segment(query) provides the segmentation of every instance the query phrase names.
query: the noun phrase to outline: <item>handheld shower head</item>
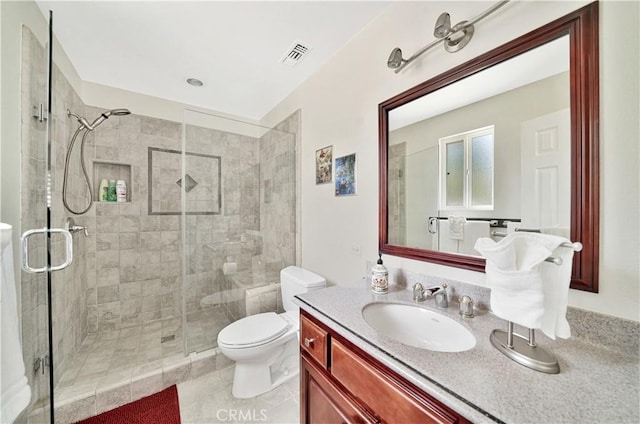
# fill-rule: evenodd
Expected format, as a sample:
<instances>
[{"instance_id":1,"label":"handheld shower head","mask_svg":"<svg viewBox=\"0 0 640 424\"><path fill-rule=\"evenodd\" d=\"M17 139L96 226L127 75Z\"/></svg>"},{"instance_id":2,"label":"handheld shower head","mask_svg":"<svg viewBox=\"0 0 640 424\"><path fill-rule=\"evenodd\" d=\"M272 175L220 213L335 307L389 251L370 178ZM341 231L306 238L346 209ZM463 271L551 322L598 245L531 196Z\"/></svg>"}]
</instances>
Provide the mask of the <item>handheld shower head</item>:
<instances>
[{"instance_id":1,"label":"handheld shower head","mask_svg":"<svg viewBox=\"0 0 640 424\"><path fill-rule=\"evenodd\" d=\"M402 63L407 61L402 57L402 50L397 47L392 50L392 51L389 56L388 60L387 65L390 69L395 69L399 68L402 64Z\"/></svg>"},{"instance_id":2,"label":"handheld shower head","mask_svg":"<svg viewBox=\"0 0 640 424\"><path fill-rule=\"evenodd\" d=\"M120 108L118 109L113 109L104 113L107 115L122 116L131 114L131 113L128 109Z\"/></svg>"},{"instance_id":3,"label":"handheld shower head","mask_svg":"<svg viewBox=\"0 0 640 424\"><path fill-rule=\"evenodd\" d=\"M121 108L119 109L114 109L104 112L95 120L91 123L90 125L86 119L68 110L67 111L68 116L74 116L82 126L92 131L99 125L111 116L122 116L127 115L131 113L128 109Z\"/></svg>"}]
</instances>

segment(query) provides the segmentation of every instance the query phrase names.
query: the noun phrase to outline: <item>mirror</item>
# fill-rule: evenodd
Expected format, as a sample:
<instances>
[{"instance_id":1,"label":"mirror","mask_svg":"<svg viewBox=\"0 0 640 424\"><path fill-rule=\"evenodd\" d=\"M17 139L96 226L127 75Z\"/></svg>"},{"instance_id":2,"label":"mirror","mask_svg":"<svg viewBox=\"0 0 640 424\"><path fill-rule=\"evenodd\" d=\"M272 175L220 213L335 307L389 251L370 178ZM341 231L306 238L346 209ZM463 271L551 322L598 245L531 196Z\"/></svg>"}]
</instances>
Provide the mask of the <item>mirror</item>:
<instances>
[{"instance_id":1,"label":"mirror","mask_svg":"<svg viewBox=\"0 0 640 424\"><path fill-rule=\"evenodd\" d=\"M382 253L484 272L484 259L472 248L478 237L499 238L514 230L538 230L564 236L583 244L583 250L574 256L572 288L598 292L598 135L598 4L593 3L379 104L380 158L380 211L379 248Z\"/></svg>"}]
</instances>

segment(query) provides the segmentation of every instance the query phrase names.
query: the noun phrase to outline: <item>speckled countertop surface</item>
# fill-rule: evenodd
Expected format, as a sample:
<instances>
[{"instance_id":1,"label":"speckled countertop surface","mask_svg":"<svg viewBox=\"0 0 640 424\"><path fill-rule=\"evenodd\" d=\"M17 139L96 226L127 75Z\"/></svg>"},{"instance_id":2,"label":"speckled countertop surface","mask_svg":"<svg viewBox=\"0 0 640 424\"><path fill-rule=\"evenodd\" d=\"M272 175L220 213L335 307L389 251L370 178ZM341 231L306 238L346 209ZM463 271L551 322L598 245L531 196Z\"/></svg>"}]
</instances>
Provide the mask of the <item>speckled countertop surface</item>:
<instances>
[{"instance_id":1,"label":"speckled countertop surface","mask_svg":"<svg viewBox=\"0 0 640 424\"><path fill-rule=\"evenodd\" d=\"M408 290L395 290L386 295L374 295L363 280L349 286L335 286L295 296L296 302L305 310L390 368L473 422L540 423L640 423L640 365L638 356L626 354L576 338L551 340L536 332L538 345L548 350L558 358L561 372L554 375L537 372L512 361L492 346L489 337L494 328L506 329L506 322L487 312L476 313L476 318L462 319L458 314L457 304L452 302L447 310L436 308L432 298L419 305L455 319L472 332L476 338L476 346L469 351L456 353L435 352L406 346L379 334L364 321L361 312L362 307L372 302L414 303Z\"/></svg>"}]
</instances>

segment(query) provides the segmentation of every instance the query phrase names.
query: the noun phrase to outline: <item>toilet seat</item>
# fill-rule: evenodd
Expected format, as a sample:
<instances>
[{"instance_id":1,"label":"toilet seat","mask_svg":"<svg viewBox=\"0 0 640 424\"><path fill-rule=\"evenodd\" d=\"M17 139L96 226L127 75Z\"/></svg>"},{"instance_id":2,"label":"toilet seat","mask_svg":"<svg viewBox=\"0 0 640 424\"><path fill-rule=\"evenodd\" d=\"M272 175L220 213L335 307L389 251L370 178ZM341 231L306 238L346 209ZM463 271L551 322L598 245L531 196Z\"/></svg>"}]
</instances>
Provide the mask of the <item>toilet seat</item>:
<instances>
[{"instance_id":1,"label":"toilet seat","mask_svg":"<svg viewBox=\"0 0 640 424\"><path fill-rule=\"evenodd\" d=\"M290 328L290 324L284 319L274 312L268 312L245 317L225 327L218 335L218 344L231 349L239 349L253 347L265 344L280 337Z\"/></svg>"}]
</instances>

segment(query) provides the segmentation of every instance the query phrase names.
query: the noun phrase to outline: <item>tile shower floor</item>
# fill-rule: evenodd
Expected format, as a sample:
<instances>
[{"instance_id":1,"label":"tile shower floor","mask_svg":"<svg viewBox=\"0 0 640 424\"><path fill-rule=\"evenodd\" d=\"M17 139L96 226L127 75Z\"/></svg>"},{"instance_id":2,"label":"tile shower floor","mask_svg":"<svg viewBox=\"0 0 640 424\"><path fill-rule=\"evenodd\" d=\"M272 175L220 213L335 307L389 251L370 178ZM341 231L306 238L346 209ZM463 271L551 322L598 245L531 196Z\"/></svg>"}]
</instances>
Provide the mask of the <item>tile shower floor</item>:
<instances>
[{"instance_id":1,"label":"tile shower floor","mask_svg":"<svg viewBox=\"0 0 640 424\"><path fill-rule=\"evenodd\" d=\"M154 374L188 361L183 352L183 344L181 318L172 318L137 326L90 335L86 337L77 353L56 386L56 406L69 403L98 392L102 392L130 382L142 376ZM187 331L190 351L202 350L208 343L209 347L218 331L229 322L219 308L211 308L188 317ZM225 366L219 362L227 362L222 355L218 355L217 368ZM220 320L221 327L210 325L215 320Z\"/></svg>"}]
</instances>

